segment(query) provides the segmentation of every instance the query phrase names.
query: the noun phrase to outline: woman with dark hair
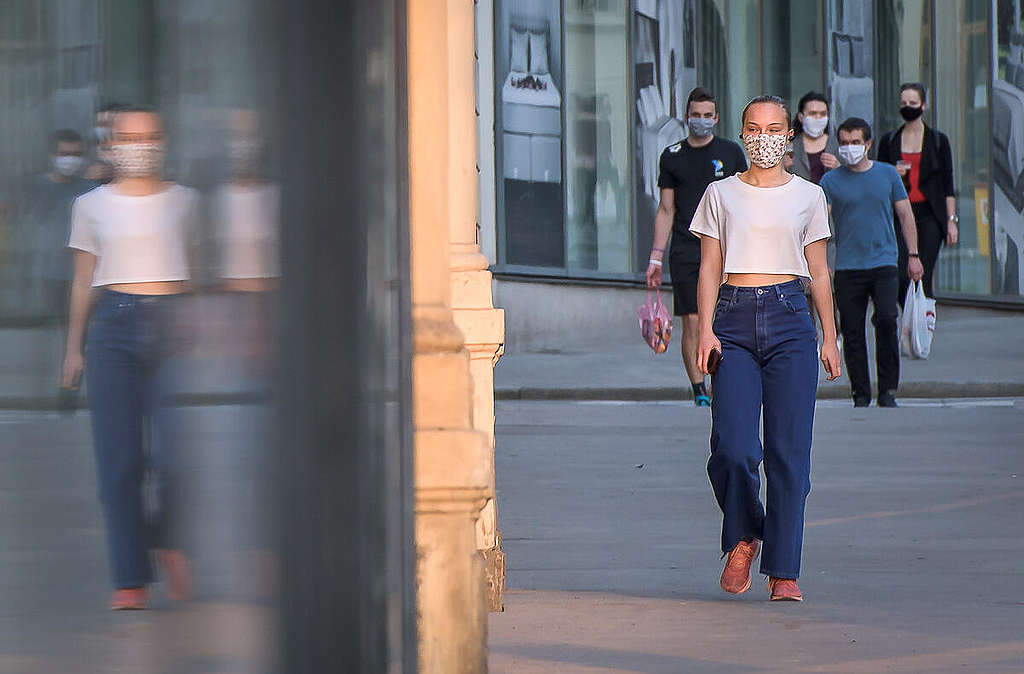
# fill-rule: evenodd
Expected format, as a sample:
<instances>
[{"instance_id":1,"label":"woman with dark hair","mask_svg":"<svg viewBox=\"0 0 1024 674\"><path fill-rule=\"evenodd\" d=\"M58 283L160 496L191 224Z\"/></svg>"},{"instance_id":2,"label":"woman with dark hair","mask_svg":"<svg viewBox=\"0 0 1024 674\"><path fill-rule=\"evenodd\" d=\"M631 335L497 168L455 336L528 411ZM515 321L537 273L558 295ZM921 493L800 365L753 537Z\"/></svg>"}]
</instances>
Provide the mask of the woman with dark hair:
<instances>
[{"instance_id":1,"label":"woman with dark hair","mask_svg":"<svg viewBox=\"0 0 1024 674\"><path fill-rule=\"evenodd\" d=\"M917 225L919 256L924 268L923 289L927 297L933 297L933 282L934 270L943 242L951 246L957 244L959 233L952 159L950 142L945 134L924 124L922 116L927 107L925 87L918 83L901 84L900 114L906 121L902 126L883 135L878 143L877 159L895 166L904 181ZM899 303L903 305L910 280L907 273L908 261L908 250L903 236L897 233L899 252Z\"/></svg>"},{"instance_id":2,"label":"woman with dark hair","mask_svg":"<svg viewBox=\"0 0 1024 674\"><path fill-rule=\"evenodd\" d=\"M689 230L701 238L701 262L698 285L698 365L704 373L714 369L711 446L708 474L723 515L722 552L729 557L719 583L725 591L738 594L749 589L751 564L764 541L760 572L768 576L771 600L802 600L796 580L800 571L805 500L809 492L810 454L818 375L816 334L803 288L808 281L824 335L820 358L831 381L840 376L840 361L825 244L830 235L826 199L821 187L783 170L782 160L792 133L787 105L778 97L764 96L753 99L743 111L741 138L751 162L749 170L708 185ZM760 502L759 468L763 459L767 484L767 508ZM715 371L713 352L722 356Z\"/></svg>"},{"instance_id":3,"label":"woman with dark hair","mask_svg":"<svg viewBox=\"0 0 1024 674\"><path fill-rule=\"evenodd\" d=\"M819 184L824 173L839 166L837 141L829 132L829 108L827 99L821 93L811 91L805 94L798 103L796 116L793 125L794 134L791 153L785 158L785 169L815 184Z\"/></svg>"}]
</instances>

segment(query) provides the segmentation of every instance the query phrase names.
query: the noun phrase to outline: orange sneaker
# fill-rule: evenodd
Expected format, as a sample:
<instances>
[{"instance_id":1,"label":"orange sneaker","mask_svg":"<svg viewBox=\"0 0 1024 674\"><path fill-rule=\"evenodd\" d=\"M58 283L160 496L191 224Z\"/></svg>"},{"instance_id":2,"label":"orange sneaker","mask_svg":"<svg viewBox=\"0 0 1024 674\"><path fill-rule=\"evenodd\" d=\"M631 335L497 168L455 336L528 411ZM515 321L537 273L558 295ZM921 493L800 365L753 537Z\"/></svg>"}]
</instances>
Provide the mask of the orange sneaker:
<instances>
[{"instance_id":1,"label":"orange sneaker","mask_svg":"<svg viewBox=\"0 0 1024 674\"><path fill-rule=\"evenodd\" d=\"M771 601L802 601L802 594L795 579L786 579L771 577L767 586Z\"/></svg>"},{"instance_id":2,"label":"orange sneaker","mask_svg":"<svg viewBox=\"0 0 1024 674\"><path fill-rule=\"evenodd\" d=\"M189 599L192 593L192 583L191 570L189 561L182 551L174 549L164 549L157 551L157 557L163 569L167 585L167 593L169 598L175 601L183 601Z\"/></svg>"},{"instance_id":3,"label":"orange sneaker","mask_svg":"<svg viewBox=\"0 0 1024 674\"><path fill-rule=\"evenodd\" d=\"M110 601L110 610L114 611L125 610L144 610L148 608L149 596L148 590L144 587L138 588L125 588L115 590Z\"/></svg>"},{"instance_id":4,"label":"orange sneaker","mask_svg":"<svg viewBox=\"0 0 1024 674\"><path fill-rule=\"evenodd\" d=\"M721 589L734 594L739 594L748 590L751 584L750 571L751 564L758 554L760 542L755 538L751 543L740 541L729 554L720 581Z\"/></svg>"}]
</instances>

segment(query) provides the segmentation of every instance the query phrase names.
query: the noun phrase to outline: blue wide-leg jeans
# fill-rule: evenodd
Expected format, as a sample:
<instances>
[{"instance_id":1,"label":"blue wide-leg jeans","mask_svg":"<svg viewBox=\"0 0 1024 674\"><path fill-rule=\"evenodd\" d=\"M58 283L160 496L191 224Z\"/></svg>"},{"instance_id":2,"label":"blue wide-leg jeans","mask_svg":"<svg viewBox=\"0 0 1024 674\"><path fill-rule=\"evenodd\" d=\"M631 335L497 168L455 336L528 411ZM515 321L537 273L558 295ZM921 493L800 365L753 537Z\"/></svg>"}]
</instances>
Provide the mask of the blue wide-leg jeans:
<instances>
[{"instance_id":1,"label":"blue wide-leg jeans","mask_svg":"<svg viewBox=\"0 0 1024 674\"><path fill-rule=\"evenodd\" d=\"M770 286L751 288L722 285L713 322L713 332L722 344L723 359L713 381L711 452L707 472L723 514L722 549L725 554L744 538L757 538L763 542L760 573L779 578L798 578L800 569L805 504L810 488L810 453L818 373L816 334L800 280ZM766 482L766 507L761 504L759 467L763 459ZM763 409L763 446L760 421Z\"/></svg>"},{"instance_id":2,"label":"blue wide-leg jeans","mask_svg":"<svg viewBox=\"0 0 1024 674\"><path fill-rule=\"evenodd\" d=\"M174 508L174 484L166 425L168 409L164 402L167 314L174 296L149 296L103 291L95 306L88 333L85 353L87 388L96 464L99 497L106 524L112 581L115 588L142 587L154 580L149 552L152 547L177 547L170 541L168 517ZM143 487L147 470L155 482L158 507L147 517Z\"/></svg>"}]
</instances>

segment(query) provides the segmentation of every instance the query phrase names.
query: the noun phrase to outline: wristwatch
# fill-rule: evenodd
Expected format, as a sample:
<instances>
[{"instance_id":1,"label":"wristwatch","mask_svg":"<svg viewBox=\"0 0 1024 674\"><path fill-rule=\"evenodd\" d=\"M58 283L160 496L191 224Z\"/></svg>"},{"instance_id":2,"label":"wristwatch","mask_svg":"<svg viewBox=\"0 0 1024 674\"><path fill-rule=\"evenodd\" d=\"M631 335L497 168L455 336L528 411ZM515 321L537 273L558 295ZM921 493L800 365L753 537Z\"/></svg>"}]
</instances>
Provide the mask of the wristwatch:
<instances>
[{"instance_id":1,"label":"wristwatch","mask_svg":"<svg viewBox=\"0 0 1024 674\"><path fill-rule=\"evenodd\" d=\"M949 216L948 220L954 224L958 224L959 223L959 219L958 215L954 214Z\"/></svg>"}]
</instances>

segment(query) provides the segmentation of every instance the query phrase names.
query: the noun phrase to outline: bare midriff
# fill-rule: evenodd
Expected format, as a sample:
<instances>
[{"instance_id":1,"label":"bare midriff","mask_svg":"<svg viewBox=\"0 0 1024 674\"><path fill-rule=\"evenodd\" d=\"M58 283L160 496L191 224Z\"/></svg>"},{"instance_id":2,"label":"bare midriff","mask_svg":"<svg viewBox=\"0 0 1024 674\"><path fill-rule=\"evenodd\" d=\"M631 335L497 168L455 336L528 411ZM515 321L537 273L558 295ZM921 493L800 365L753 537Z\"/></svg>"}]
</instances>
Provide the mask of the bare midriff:
<instances>
[{"instance_id":1,"label":"bare midriff","mask_svg":"<svg viewBox=\"0 0 1024 674\"><path fill-rule=\"evenodd\" d=\"M797 275L781 274L765 274L733 273L726 276L726 284L739 287L757 287L773 285L794 281L798 279Z\"/></svg>"},{"instance_id":2,"label":"bare midriff","mask_svg":"<svg viewBox=\"0 0 1024 674\"><path fill-rule=\"evenodd\" d=\"M226 279L222 282L221 286L223 290L231 292L269 292L275 290L279 284L278 278L245 278L243 279Z\"/></svg>"},{"instance_id":3,"label":"bare midriff","mask_svg":"<svg viewBox=\"0 0 1024 674\"><path fill-rule=\"evenodd\" d=\"M130 283L110 284L102 287L109 290L126 294L149 295L167 295L180 294L188 291L190 284L186 281L160 281L158 282L148 282Z\"/></svg>"}]
</instances>

